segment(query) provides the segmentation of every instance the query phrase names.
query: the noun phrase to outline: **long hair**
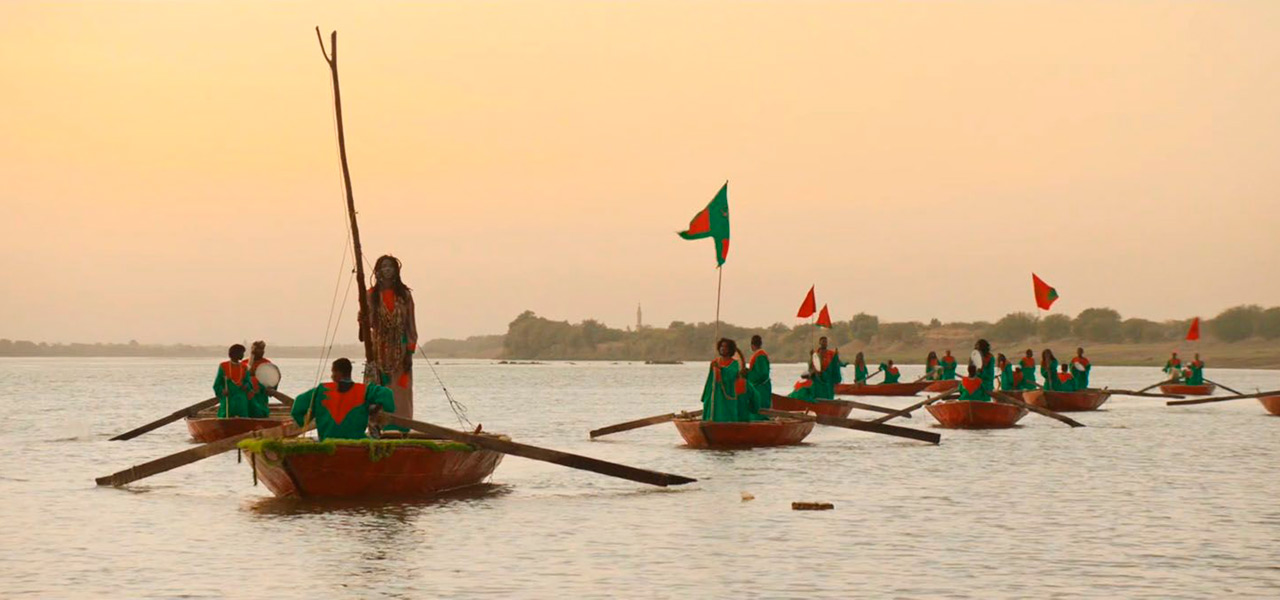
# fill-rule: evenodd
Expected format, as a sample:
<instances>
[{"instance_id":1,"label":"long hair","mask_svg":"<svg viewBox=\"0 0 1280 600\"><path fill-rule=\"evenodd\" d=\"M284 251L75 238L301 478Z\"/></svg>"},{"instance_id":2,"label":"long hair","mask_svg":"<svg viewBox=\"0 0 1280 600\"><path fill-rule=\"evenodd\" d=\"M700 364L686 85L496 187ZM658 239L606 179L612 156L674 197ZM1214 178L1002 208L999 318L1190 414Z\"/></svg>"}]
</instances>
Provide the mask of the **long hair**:
<instances>
[{"instance_id":1,"label":"long hair","mask_svg":"<svg viewBox=\"0 0 1280 600\"><path fill-rule=\"evenodd\" d=\"M1008 361L1006 357L1003 353L1001 353L997 355L997 364L1008 364Z\"/></svg>"},{"instance_id":2,"label":"long hair","mask_svg":"<svg viewBox=\"0 0 1280 600\"><path fill-rule=\"evenodd\" d=\"M927 357L926 362L926 366L939 363L939 360L936 351L930 351Z\"/></svg>"},{"instance_id":3,"label":"long hair","mask_svg":"<svg viewBox=\"0 0 1280 600\"><path fill-rule=\"evenodd\" d=\"M385 285L394 292L397 297L401 300L408 301L411 289L402 282L401 275L401 271L402 263L392 255L388 254L380 257L375 261L374 269L375 285ZM392 261L395 265L395 273L391 281L383 282L380 273L380 268L385 261ZM380 302L373 302L373 309L376 313L385 309Z\"/></svg>"},{"instance_id":4,"label":"long hair","mask_svg":"<svg viewBox=\"0 0 1280 600\"><path fill-rule=\"evenodd\" d=\"M1047 365L1050 360L1057 360L1053 353L1051 349L1046 349L1042 352L1041 361L1043 365Z\"/></svg>"},{"instance_id":5,"label":"long hair","mask_svg":"<svg viewBox=\"0 0 1280 600\"><path fill-rule=\"evenodd\" d=\"M854 362L857 366L865 366L865 360L863 352L861 351L856 354Z\"/></svg>"},{"instance_id":6,"label":"long hair","mask_svg":"<svg viewBox=\"0 0 1280 600\"><path fill-rule=\"evenodd\" d=\"M990 354L991 347L989 342L985 339L979 339L975 344L977 349L984 355Z\"/></svg>"},{"instance_id":7,"label":"long hair","mask_svg":"<svg viewBox=\"0 0 1280 600\"><path fill-rule=\"evenodd\" d=\"M717 356L721 356L719 350L722 345L727 344L730 346L730 356L735 355L738 351L738 349L735 341L726 337L722 337L716 343Z\"/></svg>"}]
</instances>

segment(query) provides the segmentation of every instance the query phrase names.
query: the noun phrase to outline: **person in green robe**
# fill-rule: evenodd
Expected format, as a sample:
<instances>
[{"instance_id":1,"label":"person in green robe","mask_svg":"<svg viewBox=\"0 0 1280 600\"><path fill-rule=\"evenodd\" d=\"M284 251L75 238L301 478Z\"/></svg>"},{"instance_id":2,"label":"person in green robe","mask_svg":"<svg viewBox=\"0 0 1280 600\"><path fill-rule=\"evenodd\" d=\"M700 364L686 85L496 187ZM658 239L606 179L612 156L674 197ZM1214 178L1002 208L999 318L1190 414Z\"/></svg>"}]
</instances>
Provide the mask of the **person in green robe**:
<instances>
[{"instance_id":1,"label":"person in green robe","mask_svg":"<svg viewBox=\"0 0 1280 600\"><path fill-rule=\"evenodd\" d=\"M1036 378L1036 363L1032 349L1028 348L1025 352L1025 355L1021 358L1018 367L1020 376L1019 389L1028 390L1039 388Z\"/></svg>"},{"instance_id":2,"label":"person in green robe","mask_svg":"<svg viewBox=\"0 0 1280 600\"><path fill-rule=\"evenodd\" d=\"M1059 369L1059 364L1051 349L1045 349L1042 353L1040 366L1041 374L1044 380L1045 389L1049 391L1057 391L1060 385L1057 376Z\"/></svg>"},{"instance_id":3,"label":"person in green robe","mask_svg":"<svg viewBox=\"0 0 1280 600\"><path fill-rule=\"evenodd\" d=\"M863 352L858 352L855 356L853 365L854 367L855 375L854 384L866 384L867 380L870 376L869 371Z\"/></svg>"},{"instance_id":4,"label":"person in green robe","mask_svg":"<svg viewBox=\"0 0 1280 600\"><path fill-rule=\"evenodd\" d=\"M753 354L745 363L745 373L747 388L750 398L748 405L748 419L753 420L768 420L767 416L761 415L758 411L772 408L771 366L769 357L762 347L762 337L758 335L753 335L750 343Z\"/></svg>"},{"instance_id":5,"label":"person in green robe","mask_svg":"<svg viewBox=\"0 0 1280 600\"><path fill-rule=\"evenodd\" d=\"M936 381L940 379L942 375L942 368L938 357L935 351L930 351L926 358L925 367L925 374L924 379L927 381Z\"/></svg>"},{"instance_id":6,"label":"person in green robe","mask_svg":"<svg viewBox=\"0 0 1280 600\"><path fill-rule=\"evenodd\" d=\"M1184 380L1185 385L1203 385L1205 380L1203 372L1204 366L1204 362L1200 359L1200 355L1196 353L1193 360L1187 363L1186 374Z\"/></svg>"},{"instance_id":7,"label":"person in green robe","mask_svg":"<svg viewBox=\"0 0 1280 600\"><path fill-rule=\"evenodd\" d=\"M250 417L249 402L249 391L250 383L248 375L248 368L244 361L245 347L239 343L228 347L228 360L220 364L213 385L213 389L219 402L217 414L218 418Z\"/></svg>"},{"instance_id":8,"label":"person in green robe","mask_svg":"<svg viewBox=\"0 0 1280 600\"><path fill-rule=\"evenodd\" d=\"M956 374L957 364L956 360L952 355L951 350L947 349L940 361L942 369L941 379L950 381L956 379Z\"/></svg>"},{"instance_id":9,"label":"person in green robe","mask_svg":"<svg viewBox=\"0 0 1280 600\"><path fill-rule=\"evenodd\" d=\"M809 368L812 385L813 397L819 399L834 399L836 385L842 382L841 367L846 365L841 361L838 350L828 350L828 338L824 336L819 338L818 348L811 352Z\"/></svg>"},{"instance_id":10,"label":"person in green robe","mask_svg":"<svg viewBox=\"0 0 1280 600\"><path fill-rule=\"evenodd\" d=\"M1172 381L1176 381L1180 379L1182 375L1182 363L1176 352L1173 352L1170 359L1166 361L1166 363L1162 370Z\"/></svg>"},{"instance_id":11,"label":"person in green robe","mask_svg":"<svg viewBox=\"0 0 1280 600\"><path fill-rule=\"evenodd\" d=\"M364 439L372 418L380 412L393 413L395 409L394 395L391 389L377 384L355 383L352 379L352 364L349 359L339 358L332 363L331 380L303 393L295 400L276 390L268 391L272 396L292 405L291 416L299 426L305 426L308 421L314 421L321 442L327 439Z\"/></svg>"},{"instance_id":12,"label":"person in green robe","mask_svg":"<svg viewBox=\"0 0 1280 600\"><path fill-rule=\"evenodd\" d=\"M980 353L982 362L978 367L978 372L983 384L984 389L989 393L995 389L995 358L991 353L991 348L989 342L984 339L979 339L975 344L974 349Z\"/></svg>"},{"instance_id":13,"label":"person in green robe","mask_svg":"<svg viewBox=\"0 0 1280 600\"><path fill-rule=\"evenodd\" d=\"M749 420L746 404L749 400L747 381L742 375L741 354L734 340L722 337L717 344L718 356L710 362L709 370L702 395L703 414L702 420L718 422L740 422Z\"/></svg>"},{"instance_id":14,"label":"person in green robe","mask_svg":"<svg viewBox=\"0 0 1280 600\"><path fill-rule=\"evenodd\" d=\"M892 384L899 383L900 379L900 370L894 365L894 361L888 359L888 361L879 365L880 371L884 374L884 378L882 384Z\"/></svg>"},{"instance_id":15,"label":"person in green robe","mask_svg":"<svg viewBox=\"0 0 1280 600\"><path fill-rule=\"evenodd\" d=\"M1074 377L1070 370L1069 364L1062 364L1060 371L1057 375L1054 391L1063 392L1073 392L1077 390Z\"/></svg>"},{"instance_id":16,"label":"person in green robe","mask_svg":"<svg viewBox=\"0 0 1280 600\"><path fill-rule=\"evenodd\" d=\"M981 377L978 376L979 370L975 365L971 364L968 367L968 376L961 378L959 389L959 401L992 401L990 393Z\"/></svg>"},{"instance_id":17,"label":"person in green robe","mask_svg":"<svg viewBox=\"0 0 1280 600\"><path fill-rule=\"evenodd\" d=\"M1000 373L999 379L1000 381L1000 389L1007 391L1019 389L1019 383L1018 373L1007 359L1003 353L997 355L996 363Z\"/></svg>"},{"instance_id":18,"label":"person in green robe","mask_svg":"<svg viewBox=\"0 0 1280 600\"><path fill-rule=\"evenodd\" d=\"M270 416L269 397L266 387L260 384L256 376L258 367L263 364L271 364L271 361L265 358L265 342L259 339L250 346L250 358L248 362L250 384L249 389L248 407L249 415L254 418L266 418Z\"/></svg>"},{"instance_id":19,"label":"person in green robe","mask_svg":"<svg viewBox=\"0 0 1280 600\"><path fill-rule=\"evenodd\" d=\"M1084 355L1084 351L1082 347L1078 347L1076 356L1071 359L1071 368L1074 380L1074 389L1078 391L1083 391L1089 389L1089 380L1092 366L1090 360Z\"/></svg>"}]
</instances>

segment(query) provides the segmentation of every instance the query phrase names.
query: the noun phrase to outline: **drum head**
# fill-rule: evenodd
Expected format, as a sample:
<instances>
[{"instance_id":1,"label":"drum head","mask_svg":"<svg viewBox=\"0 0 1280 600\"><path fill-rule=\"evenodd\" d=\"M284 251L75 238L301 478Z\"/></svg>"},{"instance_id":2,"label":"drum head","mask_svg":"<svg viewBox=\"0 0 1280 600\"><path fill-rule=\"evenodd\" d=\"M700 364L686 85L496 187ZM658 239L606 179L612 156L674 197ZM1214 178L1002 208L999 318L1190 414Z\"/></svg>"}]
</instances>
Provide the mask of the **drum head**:
<instances>
[{"instance_id":1,"label":"drum head","mask_svg":"<svg viewBox=\"0 0 1280 600\"><path fill-rule=\"evenodd\" d=\"M975 349L971 352L970 362L975 368L980 370L983 366L983 358L982 354L979 350Z\"/></svg>"},{"instance_id":2,"label":"drum head","mask_svg":"<svg viewBox=\"0 0 1280 600\"><path fill-rule=\"evenodd\" d=\"M811 356L811 363L814 370L818 371L822 371L822 362L820 354L816 352Z\"/></svg>"},{"instance_id":3,"label":"drum head","mask_svg":"<svg viewBox=\"0 0 1280 600\"><path fill-rule=\"evenodd\" d=\"M256 367L255 376L260 383L266 387L277 388L281 380L281 373L277 366L271 363L264 363Z\"/></svg>"},{"instance_id":4,"label":"drum head","mask_svg":"<svg viewBox=\"0 0 1280 600\"><path fill-rule=\"evenodd\" d=\"M1077 362L1073 362L1071 367L1075 370L1080 371L1084 371L1085 369L1084 365L1081 363Z\"/></svg>"}]
</instances>

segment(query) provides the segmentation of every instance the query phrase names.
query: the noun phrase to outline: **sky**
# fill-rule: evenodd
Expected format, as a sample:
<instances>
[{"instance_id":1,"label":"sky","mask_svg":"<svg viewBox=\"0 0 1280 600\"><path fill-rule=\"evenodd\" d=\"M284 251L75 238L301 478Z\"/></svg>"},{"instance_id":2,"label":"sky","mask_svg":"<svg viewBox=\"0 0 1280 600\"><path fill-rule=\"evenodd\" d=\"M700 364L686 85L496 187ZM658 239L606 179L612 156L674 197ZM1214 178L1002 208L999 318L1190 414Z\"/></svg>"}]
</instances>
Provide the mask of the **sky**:
<instances>
[{"instance_id":1,"label":"sky","mask_svg":"<svg viewBox=\"0 0 1280 600\"><path fill-rule=\"evenodd\" d=\"M839 320L864 311L889 320L993 320L1011 311L1035 311L1029 273L1036 272L1060 292L1055 314L1102 306L1153 319L1209 316L1238 303L1279 304L1280 210L1280 2L1200 2L972 0L965 2L184 2L4 2L0 14L0 201L8 226L0 239L0 337L61 342L217 343L261 338L283 344L320 344L337 289L347 290L341 264L347 235L329 75L313 29L336 30L350 164L366 256L395 253L415 294L422 339L500 332L523 309L556 319L630 325L641 302L648 325L715 318L717 279L712 243L675 236L728 180L733 242L723 273L722 319L740 324L790 323L810 284ZM355 339L353 292L343 308L339 342Z\"/></svg>"}]
</instances>

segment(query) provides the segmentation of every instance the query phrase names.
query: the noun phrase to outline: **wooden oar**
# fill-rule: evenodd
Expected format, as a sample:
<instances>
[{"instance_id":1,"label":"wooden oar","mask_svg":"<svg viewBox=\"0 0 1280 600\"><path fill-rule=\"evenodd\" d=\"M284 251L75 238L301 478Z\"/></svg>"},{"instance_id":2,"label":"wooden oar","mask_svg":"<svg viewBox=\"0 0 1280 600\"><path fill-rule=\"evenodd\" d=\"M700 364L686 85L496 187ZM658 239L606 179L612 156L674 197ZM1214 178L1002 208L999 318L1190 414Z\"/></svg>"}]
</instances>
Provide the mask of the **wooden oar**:
<instances>
[{"instance_id":1,"label":"wooden oar","mask_svg":"<svg viewBox=\"0 0 1280 600\"><path fill-rule=\"evenodd\" d=\"M884 369L878 369L877 371L872 373L868 375L862 379L857 379L851 384L856 386L864 384L868 381L873 377L882 373Z\"/></svg>"},{"instance_id":2,"label":"wooden oar","mask_svg":"<svg viewBox=\"0 0 1280 600\"><path fill-rule=\"evenodd\" d=\"M926 379L932 374L942 370L940 368L936 368L931 371L927 368L925 374L913 381L912 383L918 383Z\"/></svg>"},{"instance_id":3,"label":"wooden oar","mask_svg":"<svg viewBox=\"0 0 1280 600\"><path fill-rule=\"evenodd\" d=\"M762 415L813 421L819 424L907 438L935 444L939 443L941 436L936 433L865 421L821 415L764 409L759 411Z\"/></svg>"},{"instance_id":4,"label":"wooden oar","mask_svg":"<svg viewBox=\"0 0 1280 600\"><path fill-rule=\"evenodd\" d=\"M214 397L183 408L165 417L112 437L109 441L115 441L128 440L173 422L192 415L218 404L218 398Z\"/></svg>"},{"instance_id":5,"label":"wooden oar","mask_svg":"<svg viewBox=\"0 0 1280 600\"><path fill-rule=\"evenodd\" d=\"M1185 398L1185 395L1160 393L1151 393L1140 391L1119 390L1107 389L1103 389L1103 391L1112 395L1132 396L1139 397L1162 398Z\"/></svg>"},{"instance_id":6,"label":"wooden oar","mask_svg":"<svg viewBox=\"0 0 1280 600\"><path fill-rule=\"evenodd\" d=\"M847 406L863 410L888 414L898 412L894 409L855 401L840 399L813 399L808 401L801 401L817 404L822 404L843 406ZM795 400L778 394L771 395L775 403L780 399L787 400ZM910 414L906 416L910 419Z\"/></svg>"},{"instance_id":7,"label":"wooden oar","mask_svg":"<svg viewBox=\"0 0 1280 600\"><path fill-rule=\"evenodd\" d=\"M1243 395L1243 393L1237 390L1231 388L1227 386L1206 378L1204 381L1222 388L1227 391L1239 395Z\"/></svg>"},{"instance_id":8,"label":"wooden oar","mask_svg":"<svg viewBox=\"0 0 1280 600\"><path fill-rule=\"evenodd\" d=\"M1018 398L1001 391L993 391L992 395L996 398L1005 403L1015 405L1044 416L1058 420L1072 427L1084 427L1085 425L1058 413L1044 408L1027 403Z\"/></svg>"},{"instance_id":9,"label":"wooden oar","mask_svg":"<svg viewBox=\"0 0 1280 600\"><path fill-rule=\"evenodd\" d=\"M1148 386L1138 391L1139 393L1147 391L1157 387L1175 382L1177 380L1174 378L1170 378L1170 379Z\"/></svg>"},{"instance_id":10,"label":"wooden oar","mask_svg":"<svg viewBox=\"0 0 1280 600\"><path fill-rule=\"evenodd\" d=\"M1246 394L1231 396L1172 401L1165 403L1169 406L1189 405L1221 402L1226 401L1274 396L1280 395L1280 390L1267 392L1260 392L1252 394Z\"/></svg>"},{"instance_id":11,"label":"wooden oar","mask_svg":"<svg viewBox=\"0 0 1280 600\"><path fill-rule=\"evenodd\" d=\"M639 419L609 426L590 431L589 436L593 439L602 436L641 428L652 425L659 424L671 421L678 417L687 416L693 418L701 417L703 410L680 413L672 413Z\"/></svg>"},{"instance_id":12,"label":"wooden oar","mask_svg":"<svg viewBox=\"0 0 1280 600\"><path fill-rule=\"evenodd\" d=\"M935 402L951 399L958 398L959 394L956 392L947 392L929 398L880 418L870 421L870 423L879 424L898 417L907 416L912 412Z\"/></svg>"},{"instance_id":13,"label":"wooden oar","mask_svg":"<svg viewBox=\"0 0 1280 600\"><path fill-rule=\"evenodd\" d=\"M691 483L697 480L678 475L646 470L574 454L519 443L488 436L468 433L428 423L384 413L385 421L439 438L465 443L473 446L507 454L551 463L582 470L662 487Z\"/></svg>"},{"instance_id":14,"label":"wooden oar","mask_svg":"<svg viewBox=\"0 0 1280 600\"><path fill-rule=\"evenodd\" d=\"M296 436L314 427L299 428L291 422L281 426L256 430L198 446L135 466L108 476L96 478L97 485L118 487L144 478L171 470L188 464L235 449L239 442L246 439L272 439Z\"/></svg>"}]
</instances>

